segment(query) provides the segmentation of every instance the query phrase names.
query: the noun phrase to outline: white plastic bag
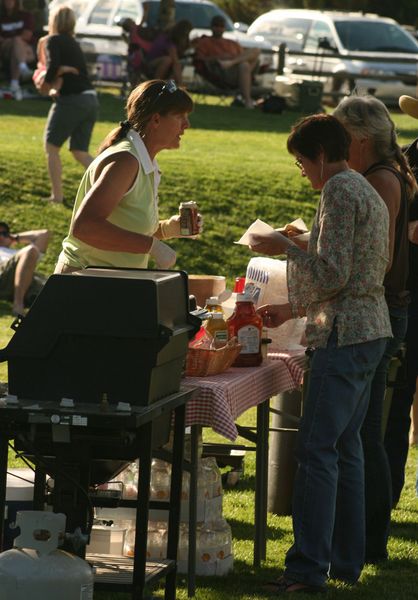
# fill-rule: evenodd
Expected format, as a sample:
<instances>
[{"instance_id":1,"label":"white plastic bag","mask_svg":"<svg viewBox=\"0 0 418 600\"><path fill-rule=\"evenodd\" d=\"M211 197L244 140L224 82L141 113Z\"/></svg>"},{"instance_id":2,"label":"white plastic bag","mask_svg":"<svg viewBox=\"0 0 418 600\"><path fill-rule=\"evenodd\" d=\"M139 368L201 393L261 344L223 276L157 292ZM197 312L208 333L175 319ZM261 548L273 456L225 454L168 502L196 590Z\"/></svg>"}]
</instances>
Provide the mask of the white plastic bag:
<instances>
[{"instance_id":1,"label":"white plastic bag","mask_svg":"<svg viewBox=\"0 0 418 600\"><path fill-rule=\"evenodd\" d=\"M286 261L264 257L255 257L250 259L247 267L246 276L245 291L250 294L253 299L256 306L258 307L265 304L282 304L288 302L287 278L286 273Z\"/></svg>"},{"instance_id":2,"label":"white plastic bag","mask_svg":"<svg viewBox=\"0 0 418 600\"><path fill-rule=\"evenodd\" d=\"M287 276L286 271L287 265L285 260L281 260L263 257L253 257L248 264L246 274L246 278L245 291L253 297L256 307L266 304L283 304L288 302ZM267 352L275 352L302 348L301 339L305 329L305 318L287 320L278 328L267 328L268 337L272 340Z\"/></svg>"}]
</instances>

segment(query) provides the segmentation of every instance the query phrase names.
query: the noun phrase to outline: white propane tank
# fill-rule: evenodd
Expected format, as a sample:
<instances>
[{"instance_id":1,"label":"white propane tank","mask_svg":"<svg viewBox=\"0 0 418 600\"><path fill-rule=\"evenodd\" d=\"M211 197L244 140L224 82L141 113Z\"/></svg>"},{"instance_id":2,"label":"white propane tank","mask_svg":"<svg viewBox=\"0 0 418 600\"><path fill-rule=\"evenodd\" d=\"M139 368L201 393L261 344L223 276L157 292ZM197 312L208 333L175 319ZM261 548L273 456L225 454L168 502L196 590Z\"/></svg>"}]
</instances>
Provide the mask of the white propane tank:
<instances>
[{"instance_id":1,"label":"white propane tank","mask_svg":"<svg viewBox=\"0 0 418 600\"><path fill-rule=\"evenodd\" d=\"M93 575L92 570L88 563L79 557L58 549L59 542L63 540L65 532L66 518L65 514L58 514L40 511L22 511L17 513L15 526L20 528L20 535L14 539L14 548L0 554L0 600L85 600L93 600Z\"/></svg>"}]
</instances>

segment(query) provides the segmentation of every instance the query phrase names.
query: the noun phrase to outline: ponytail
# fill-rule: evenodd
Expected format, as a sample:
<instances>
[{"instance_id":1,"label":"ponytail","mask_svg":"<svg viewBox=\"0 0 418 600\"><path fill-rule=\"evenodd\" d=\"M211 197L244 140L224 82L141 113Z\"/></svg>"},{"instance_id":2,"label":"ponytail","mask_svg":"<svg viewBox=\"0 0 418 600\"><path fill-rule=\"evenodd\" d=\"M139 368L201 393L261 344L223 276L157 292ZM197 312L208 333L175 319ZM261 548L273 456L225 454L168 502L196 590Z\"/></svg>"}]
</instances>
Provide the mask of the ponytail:
<instances>
[{"instance_id":1,"label":"ponytail","mask_svg":"<svg viewBox=\"0 0 418 600\"><path fill-rule=\"evenodd\" d=\"M106 137L101 144L98 150L99 154L111 146L126 138L129 131L132 127L131 123L127 120L119 122L119 126L112 130Z\"/></svg>"}]
</instances>

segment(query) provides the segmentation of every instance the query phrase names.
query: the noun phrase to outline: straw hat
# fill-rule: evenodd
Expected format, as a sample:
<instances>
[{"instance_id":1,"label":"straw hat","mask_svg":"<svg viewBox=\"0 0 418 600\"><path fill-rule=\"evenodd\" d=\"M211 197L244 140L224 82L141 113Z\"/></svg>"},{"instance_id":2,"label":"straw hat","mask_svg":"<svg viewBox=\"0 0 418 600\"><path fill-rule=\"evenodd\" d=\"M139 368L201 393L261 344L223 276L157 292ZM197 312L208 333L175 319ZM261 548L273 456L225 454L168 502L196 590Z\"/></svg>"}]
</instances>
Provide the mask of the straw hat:
<instances>
[{"instance_id":1,"label":"straw hat","mask_svg":"<svg viewBox=\"0 0 418 600\"><path fill-rule=\"evenodd\" d=\"M412 97L407 95L402 95L399 99L399 106L402 112L414 118L418 119L418 99Z\"/></svg>"}]
</instances>

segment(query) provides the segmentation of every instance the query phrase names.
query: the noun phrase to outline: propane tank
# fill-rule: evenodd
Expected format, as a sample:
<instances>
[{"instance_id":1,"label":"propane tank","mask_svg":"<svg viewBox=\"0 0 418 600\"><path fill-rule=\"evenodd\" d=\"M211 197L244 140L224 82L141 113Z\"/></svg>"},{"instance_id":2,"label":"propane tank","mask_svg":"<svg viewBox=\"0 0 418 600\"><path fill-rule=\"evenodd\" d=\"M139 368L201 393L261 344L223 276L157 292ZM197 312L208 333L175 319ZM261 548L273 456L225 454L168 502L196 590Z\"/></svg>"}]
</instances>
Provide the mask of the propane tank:
<instances>
[{"instance_id":1,"label":"propane tank","mask_svg":"<svg viewBox=\"0 0 418 600\"><path fill-rule=\"evenodd\" d=\"M66 515L40 511L21 511L17 513L15 526L20 528L20 535L14 539L14 548L0 554L0 600L46 600L93 600L93 575L92 570L88 563L79 557L58 549L58 545L64 540L66 520Z\"/></svg>"}]
</instances>

